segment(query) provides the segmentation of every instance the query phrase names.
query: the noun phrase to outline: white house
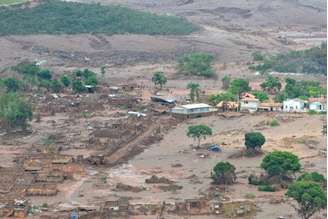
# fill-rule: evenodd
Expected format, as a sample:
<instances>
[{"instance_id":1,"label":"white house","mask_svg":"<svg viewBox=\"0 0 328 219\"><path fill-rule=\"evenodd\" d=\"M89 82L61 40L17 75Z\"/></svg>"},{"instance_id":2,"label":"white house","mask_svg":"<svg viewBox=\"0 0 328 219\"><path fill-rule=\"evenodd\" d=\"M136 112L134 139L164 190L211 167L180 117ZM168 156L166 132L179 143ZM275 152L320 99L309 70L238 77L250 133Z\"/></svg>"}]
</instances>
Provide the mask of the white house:
<instances>
[{"instance_id":1,"label":"white house","mask_svg":"<svg viewBox=\"0 0 328 219\"><path fill-rule=\"evenodd\" d=\"M320 102L310 102L309 105L309 110L313 110L317 112L322 112L326 111L325 105Z\"/></svg>"},{"instance_id":2,"label":"white house","mask_svg":"<svg viewBox=\"0 0 328 219\"><path fill-rule=\"evenodd\" d=\"M253 112L257 111L260 104L260 101L257 99L251 99L245 98L240 101L240 111L248 111L252 113Z\"/></svg>"},{"instance_id":3,"label":"white house","mask_svg":"<svg viewBox=\"0 0 328 219\"><path fill-rule=\"evenodd\" d=\"M190 104L179 106L177 106L171 109L171 113L179 115L198 115L205 114L217 111L215 108L207 104L201 103L197 103L199 104Z\"/></svg>"},{"instance_id":4,"label":"white house","mask_svg":"<svg viewBox=\"0 0 328 219\"><path fill-rule=\"evenodd\" d=\"M303 100L296 98L294 99L288 99L283 102L283 111L286 112L304 112L305 110L305 102Z\"/></svg>"}]
</instances>

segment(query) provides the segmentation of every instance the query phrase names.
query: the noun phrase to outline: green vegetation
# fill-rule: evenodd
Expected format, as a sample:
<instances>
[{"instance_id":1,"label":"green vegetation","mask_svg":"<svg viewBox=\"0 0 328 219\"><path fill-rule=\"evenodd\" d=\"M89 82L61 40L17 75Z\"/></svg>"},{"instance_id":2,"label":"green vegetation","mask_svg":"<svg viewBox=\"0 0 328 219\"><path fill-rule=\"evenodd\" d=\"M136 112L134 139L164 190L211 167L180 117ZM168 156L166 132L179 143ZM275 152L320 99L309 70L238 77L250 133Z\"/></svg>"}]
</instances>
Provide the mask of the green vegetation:
<instances>
[{"instance_id":1,"label":"green vegetation","mask_svg":"<svg viewBox=\"0 0 328 219\"><path fill-rule=\"evenodd\" d=\"M206 139L207 136L211 136L212 134L212 129L206 125L202 125L202 124L200 125L193 125L188 127L187 134L188 137L193 137L191 138L197 139L198 144L197 145L198 148L200 145L201 138Z\"/></svg>"},{"instance_id":2,"label":"green vegetation","mask_svg":"<svg viewBox=\"0 0 328 219\"><path fill-rule=\"evenodd\" d=\"M228 162L220 162L216 164L216 165L213 169L211 176L215 183L220 184L225 184L223 185L229 184L229 185L234 183L235 182L237 177L236 178L235 169L236 169L233 165Z\"/></svg>"},{"instance_id":3,"label":"green vegetation","mask_svg":"<svg viewBox=\"0 0 328 219\"><path fill-rule=\"evenodd\" d=\"M69 87L71 83L71 82L70 78L66 75L62 75L60 78L61 83L66 87Z\"/></svg>"},{"instance_id":4,"label":"green vegetation","mask_svg":"<svg viewBox=\"0 0 328 219\"><path fill-rule=\"evenodd\" d=\"M83 84L81 80L74 80L72 83L72 88L75 93L81 93L86 91L86 88Z\"/></svg>"},{"instance_id":5,"label":"green vegetation","mask_svg":"<svg viewBox=\"0 0 328 219\"><path fill-rule=\"evenodd\" d=\"M263 61L265 57L261 52L257 51L252 53L252 57L254 61Z\"/></svg>"},{"instance_id":6,"label":"green vegetation","mask_svg":"<svg viewBox=\"0 0 328 219\"><path fill-rule=\"evenodd\" d=\"M229 92L225 92L218 94L210 95L209 97L209 101L214 105L216 105L222 101L235 101L236 97L232 93L228 91Z\"/></svg>"},{"instance_id":7,"label":"green vegetation","mask_svg":"<svg viewBox=\"0 0 328 219\"><path fill-rule=\"evenodd\" d=\"M249 81L242 79L234 79L231 83L229 89L230 92L235 95L239 95L240 96L243 92L247 92L251 90L251 89L249 85Z\"/></svg>"},{"instance_id":8,"label":"green vegetation","mask_svg":"<svg viewBox=\"0 0 328 219\"><path fill-rule=\"evenodd\" d=\"M260 100L260 102L264 102L268 100L269 100L269 98L267 94L268 93L266 93L262 91L253 91L252 93L256 98Z\"/></svg>"},{"instance_id":9,"label":"green vegetation","mask_svg":"<svg viewBox=\"0 0 328 219\"><path fill-rule=\"evenodd\" d=\"M197 29L193 24L182 18L164 15L156 15L151 13L138 11L120 6L105 6L98 4L88 4L69 2L54 0L48 0L35 7L9 9L5 8L0 9L0 35L19 35L44 33L53 34L57 34L64 33L68 34L87 33L98 33L121 34L129 33L138 34L143 34L158 35L156 34L169 35L174 34L178 35L189 34Z\"/></svg>"},{"instance_id":10,"label":"green vegetation","mask_svg":"<svg viewBox=\"0 0 328 219\"><path fill-rule=\"evenodd\" d=\"M326 179L323 175L316 172L312 172L310 173L305 173L298 177L297 180L298 181L309 181L319 184L321 186L325 186L326 184Z\"/></svg>"},{"instance_id":11,"label":"green vegetation","mask_svg":"<svg viewBox=\"0 0 328 219\"><path fill-rule=\"evenodd\" d=\"M306 100L310 97L319 97L322 95L326 95L326 89L321 87L319 82L313 81L297 81L293 79L287 78L286 81L286 85L284 91L283 91L279 93L275 96L275 100L281 102L286 99L289 98L298 98Z\"/></svg>"},{"instance_id":12,"label":"green vegetation","mask_svg":"<svg viewBox=\"0 0 328 219\"><path fill-rule=\"evenodd\" d=\"M292 174L300 170L301 166L299 159L297 156L289 152L281 151L275 151L266 155L262 161L261 166L267 172L269 176L277 176L281 179L288 177L289 172L290 173Z\"/></svg>"},{"instance_id":13,"label":"green vegetation","mask_svg":"<svg viewBox=\"0 0 328 219\"><path fill-rule=\"evenodd\" d=\"M262 73L270 71L284 72L303 73L327 74L327 46L325 42L319 47L314 47L306 50L296 51L291 51L285 54L279 54L272 56L265 56L261 54L257 54L253 58L259 61L262 61L262 63L255 66L251 66L251 68Z\"/></svg>"},{"instance_id":14,"label":"green vegetation","mask_svg":"<svg viewBox=\"0 0 328 219\"><path fill-rule=\"evenodd\" d=\"M32 109L30 105L21 97L14 93L10 93L8 94L4 94L0 95L0 124L7 128L13 128L17 127L26 128L27 122L32 119Z\"/></svg>"},{"instance_id":15,"label":"green vegetation","mask_svg":"<svg viewBox=\"0 0 328 219\"><path fill-rule=\"evenodd\" d=\"M327 195L325 191L316 183L312 181L301 180L293 183L294 184L289 185L288 190L286 194L289 197L293 198L298 204L297 212L302 219L308 219L318 211L322 210L320 209L325 209L327 204Z\"/></svg>"},{"instance_id":16,"label":"green vegetation","mask_svg":"<svg viewBox=\"0 0 328 219\"><path fill-rule=\"evenodd\" d=\"M247 149L247 151L252 152L256 152L260 150L262 146L265 142L266 140L262 133L258 132L250 132L245 134L245 145Z\"/></svg>"},{"instance_id":17,"label":"green vegetation","mask_svg":"<svg viewBox=\"0 0 328 219\"><path fill-rule=\"evenodd\" d=\"M22 85L20 81L17 79L13 77L9 77L11 78L6 78L2 79L2 82L3 84L6 88L6 92L16 92L21 89Z\"/></svg>"},{"instance_id":18,"label":"green vegetation","mask_svg":"<svg viewBox=\"0 0 328 219\"><path fill-rule=\"evenodd\" d=\"M258 188L259 191L268 192L275 192L275 188L270 185L260 185Z\"/></svg>"},{"instance_id":19,"label":"green vegetation","mask_svg":"<svg viewBox=\"0 0 328 219\"><path fill-rule=\"evenodd\" d=\"M274 77L270 75L269 75L264 82L260 85L263 90L267 92L274 93L278 92L278 90L279 92L282 86L280 81L278 77Z\"/></svg>"},{"instance_id":20,"label":"green vegetation","mask_svg":"<svg viewBox=\"0 0 328 219\"><path fill-rule=\"evenodd\" d=\"M199 100L200 96L200 85L197 83L192 83L192 82L188 84L187 87L189 90L190 88L190 98L192 102L195 102Z\"/></svg>"},{"instance_id":21,"label":"green vegetation","mask_svg":"<svg viewBox=\"0 0 328 219\"><path fill-rule=\"evenodd\" d=\"M280 125L277 119L275 118L273 118L270 123L271 128L272 127L275 127Z\"/></svg>"},{"instance_id":22,"label":"green vegetation","mask_svg":"<svg viewBox=\"0 0 328 219\"><path fill-rule=\"evenodd\" d=\"M163 72L155 72L152 78L152 82L156 85L154 86L159 85L160 87L161 90L164 84L165 85L167 83L167 79Z\"/></svg>"},{"instance_id":23,"label":"green vegetation","mask_svg":"<svg viewBox=\"0 0 328 219\"><path fill-rule=\"evenodd\" d=\"M187 75L191 75L209 77L213 77L214 75L214 70L212 66L214 60L214 56L210 54L206 53L194 52L196 53L191 53L183 56L183 57L178 60L178 72Z\"/></svg>"},{"instance_id":24,"label":"green vegetation","mask_svg":"<svg viewBox=\"0 0 328 219\"><path fill-rule=\"evenodd\" d=\"M225 75L222 79L222 87L225 91L226 90L230 87L231 77L227 75Z\"/></svg>"}]
</instances>

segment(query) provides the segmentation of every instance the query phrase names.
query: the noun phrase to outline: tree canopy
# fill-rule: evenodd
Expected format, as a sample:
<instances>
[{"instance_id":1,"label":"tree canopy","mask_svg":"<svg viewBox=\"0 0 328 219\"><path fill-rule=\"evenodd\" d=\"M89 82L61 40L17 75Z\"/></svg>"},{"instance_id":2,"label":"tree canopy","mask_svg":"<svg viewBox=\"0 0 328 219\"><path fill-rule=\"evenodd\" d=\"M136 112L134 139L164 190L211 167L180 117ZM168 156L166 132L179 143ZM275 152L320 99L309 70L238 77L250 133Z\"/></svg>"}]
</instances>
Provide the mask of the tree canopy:
<instances>
[{"instance_id":1,"label":"tree canopy","mask_svg":"<svg viewBox=\"0 0 328 219\"><path fill-rule=\"evenodd\" d=\"M190 82L187 86L188 89L190 89L190 98L192 102L195 102L199 100L200 96L200 85L197 83Z\"/></svg>"},{"instance_id":2,"label":"tree canopy","mask_svg":"<svg viewBox=\"0 0 328 219\"><path fill-rule=\"evenodd\" d=\"M288 186L288 190L286 194L289 197L293 198L298 204L297 212L301 217L303 219L307 219L309 218L316 213L316 212L326 208L327 202L327 195L325 191L323 191L321 187L317 184L311 181L301 180L295 182Z\"/></svg>"},{"instance_id":3,"label":"tree canopy","mask_svg":"<svg viewBox=\"0 0 328 219\"><path fill-rule=\"evenodd\" d=\"M284 177L289 173L294 173L300 170L301 166L299 159L297 156L289 152L283 151L275 151L266 155L262 161L261 166L270 176L279 176L280 178Z\"/></svg>"},{"instance_id":4,"label":"tree canopy","mask_svg":"<svg viewBox=\"0 0 328 219\"><path fill-rule=\"evenodd\" d=\"M223 101L235 101L236 97L231 92L227 91L228 92L224 92L219 94L210 95L209 97L209 101L213 104L216 105L220 102Z\"/></svg>"},{"instance_id":5,"label":"tree canopy","mask_svg":"<svg viewBox=\"0 0 328 219\"><path fill-rule=\"evenodd\" d=\"M212 66L214 60L214 56L211 54L198 52L194 52L194 53L187 54L182 57L178 60L178 72L187 75L192 75L199 76L210 77L214 76L214 70Z\"/></svg>"},{"instance_id":6,"label":"tree canopy","mask_svg":"<svg viewBox=\"0 0 328 219\"><path fill-rule=\"evenodd\" d=\"M235 95L239 95L240 96L243 92L247 92L251 90L251 87L249 85L249 81L242 79L234 79L231 83L229 89L230 92Z\"/></svg>"},{"instance_id":7,"label":"tree canopy","mask_svg":"<svg viewBox=\"0 0 328 219\"><path fill-rule=\"evenodd\" d=\"M188 137L191 137L198 140L198 143L197 145L199 148L200 144L200 140L203 139L201 138L206 139L207 136L211 136L212 134L212 130L209 126L201 124L199 125L193 125L188 127L187 134Z\"/></svg>"},{"instance_id":8,"label":"tree canopy","mask_svg":"<svg viewBox=\"0 0 328 219\"><path fill-rule=\"evenodd\" d=\"M282 85L278 77L274 77L270 75L269 75L264 82L260 85L263 90L267 92L274 93L280 91L280 90L282 86Z\"/></svg>"},{"instance_id":9,"label":"tree canopy","mask_svg":"<svg viewBox=\"0 0 328 219\"><path fill-rule=\"evenodd\" d=\"M259 150L265 142L265 138L262 133L258 132L250 132L245 134L245 144L247 148L248 149L252 149Z\"/></svg>"},{"instance_id":10,"label":"tree canopy","mask_svg":"<svg viewBox=\"0 0 328 219\"><path fill-rule=\"evenodd\" d=\"M228 162L218 162L213 169L213 170L211 175L215 183L220 184L233 184L236 180L237 176L236 178L235 169L236 169L233 165Z\"/></svg>"}]
</instances>

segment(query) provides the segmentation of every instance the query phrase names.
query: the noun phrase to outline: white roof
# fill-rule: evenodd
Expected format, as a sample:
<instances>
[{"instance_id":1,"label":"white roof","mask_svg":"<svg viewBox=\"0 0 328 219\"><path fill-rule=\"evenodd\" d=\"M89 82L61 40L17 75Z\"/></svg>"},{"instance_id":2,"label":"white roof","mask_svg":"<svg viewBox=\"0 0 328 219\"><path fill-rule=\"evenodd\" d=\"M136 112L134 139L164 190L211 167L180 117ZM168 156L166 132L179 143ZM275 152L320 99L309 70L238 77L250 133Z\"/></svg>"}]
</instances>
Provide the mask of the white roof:
<instances>
[{"instance_id":1,"label":"white roof","mask_svg":"<svg viewBox=\"0 0 328 219\"><path fill-rule=\"evenodd\" d=\"M288 99L283 102L289 102L289 101L293 102L297 102L304 103L304 101L298 98L293 98L295 99Z\"/></svg>"},{"instance_id":2,"label":"white roof","mask_svg":"<svg viewBox=\"0 0 328 219\"><path fill-rule=\"evenodd\" d=\"M189 109L202 108L206 108L211 107L210 105L202 103L198 103L200 104L190 104L180 106L183 108Z\"/></svg>"}]
</instances>

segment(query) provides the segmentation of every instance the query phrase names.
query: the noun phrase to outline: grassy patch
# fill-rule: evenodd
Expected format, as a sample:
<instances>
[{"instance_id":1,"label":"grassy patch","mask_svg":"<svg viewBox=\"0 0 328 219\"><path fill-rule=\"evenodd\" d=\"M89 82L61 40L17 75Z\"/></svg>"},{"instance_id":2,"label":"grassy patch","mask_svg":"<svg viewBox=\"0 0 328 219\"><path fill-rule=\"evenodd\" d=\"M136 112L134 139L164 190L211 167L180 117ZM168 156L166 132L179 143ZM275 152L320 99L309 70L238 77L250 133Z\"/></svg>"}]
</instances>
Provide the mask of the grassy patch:
<instances>
[{"instance_id":1,"label":"grassy patch","mask_svg":"<svg viewBox=\"0 0 328 219\"><path fill-rule=\"evenodd\" d=\"M68 2L64 2L56 0L48 0L35 7L31 8L4 8L0 9L0 35L9 35L14 34L18 35L47 33L48 34L57 34L64 33L68 34L87 33L97 33L120 34L131 33L135 34L164 35L178 35L189 34L197 29L193 24L182 18L174 16L160 15L130 9L126 7L118 6L103 6L99 4L88 4Z\"/></svg>"}]
</instances>

